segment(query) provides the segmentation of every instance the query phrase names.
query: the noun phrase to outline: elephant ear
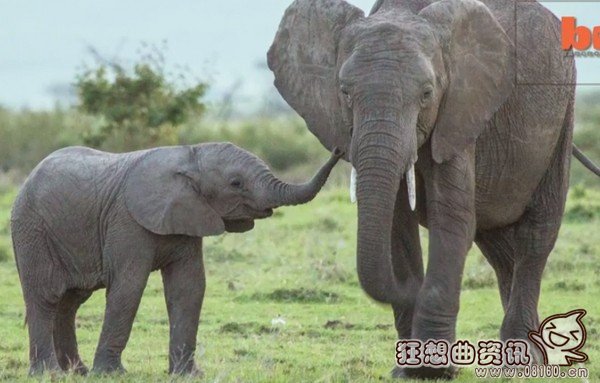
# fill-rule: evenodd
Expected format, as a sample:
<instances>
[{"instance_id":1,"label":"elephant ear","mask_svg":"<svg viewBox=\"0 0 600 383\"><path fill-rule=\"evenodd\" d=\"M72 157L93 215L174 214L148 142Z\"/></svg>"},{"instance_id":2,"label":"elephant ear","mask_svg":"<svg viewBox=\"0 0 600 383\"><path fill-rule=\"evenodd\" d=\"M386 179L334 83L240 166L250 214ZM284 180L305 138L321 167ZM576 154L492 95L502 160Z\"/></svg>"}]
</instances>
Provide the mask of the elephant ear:
<instances>
[{"instance_id":1,"label":"elephant ear","mask_svg":"<svg viewBox=\"0 0 600 383\"><path fill-rule=\"evenodd\" d=\"M133 218L146 229L156 234L163 235L186 235L196 237L201 237L221 234L225 230L223 221L216 211L210 206L202 194L195 151L193 147L179 147L175 148L160 148L145 153L129 171L124 186L124 194L126 206Z\"/></svg>"},{"instance_id":2,"label":"elephant ear","mask_svg":"<svg viewBox=\"0 0 600 383\"><path fill-rule=\"evenodd\" d=\"M515 84L514 49L510 39L494 16L484 4L475 0L441 0L423 9L419 14L430 22L443 46L445 64L448 75L448 88L440 108L432 137L432 149L434 160L439 163L449 160L475 141L487 123L512 93Z\"/></svg>"},{"instance_id":3,"label":"elephant ear","mask_svg":"<svg viewBox=\"0 0 600 383\"><path fill-rule=\"evenodd\" d=\"M324 146L330 150L347 147L350 139L350 130L344 120L337 82L337 61L338 43L345 27L357 20L364 18L363 11L341 0L296 0L285 12L274 41L268 53L268 65L275 75L275 85L285 100L303 117L312 133L316 135Z\"/></svg>"}]
</instances>

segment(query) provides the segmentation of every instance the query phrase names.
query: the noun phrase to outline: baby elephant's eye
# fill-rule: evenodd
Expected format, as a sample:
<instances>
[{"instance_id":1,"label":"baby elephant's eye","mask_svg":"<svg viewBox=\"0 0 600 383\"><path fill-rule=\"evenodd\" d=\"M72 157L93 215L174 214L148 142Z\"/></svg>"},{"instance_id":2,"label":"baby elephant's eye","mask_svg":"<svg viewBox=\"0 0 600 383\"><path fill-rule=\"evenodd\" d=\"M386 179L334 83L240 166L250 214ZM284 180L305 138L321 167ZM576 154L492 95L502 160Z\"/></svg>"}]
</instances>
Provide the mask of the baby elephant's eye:
<instances>
[{"instance_id":1,"label":"baby elephant's eye","mask_svg":"<svg viewBox=\"0 0 600 383\"><path fill-rule=\"evenodd\" d=\"M340 88L340 92L341 92L346 103L349 108L352 108L353 100L352 96L347 86L343 85L341 85Z\"/></svg>"},{"instance_id":2,"label":"baby elephant's eye","mask_svg":"<svg viewBox=\"0 0 600 383\"><path fill-rule=\"evenodd\" d=\"M234 188L239 189L241 189L243 185L241 180L237 179L234 179L230 181L230 185Z\"/></svg>"},{"instance_id":3,"label":"baby elephant's eye","mask_svg":"<svg viewBox=\"0 0 600 383\"><path fill-rule=\"evenodd\" d=\"M426 87L423 91L421 98L421 104L424 106L430 102L432 100L433 96L433 88L431 87Z\"/></svg>"}]
</instances>

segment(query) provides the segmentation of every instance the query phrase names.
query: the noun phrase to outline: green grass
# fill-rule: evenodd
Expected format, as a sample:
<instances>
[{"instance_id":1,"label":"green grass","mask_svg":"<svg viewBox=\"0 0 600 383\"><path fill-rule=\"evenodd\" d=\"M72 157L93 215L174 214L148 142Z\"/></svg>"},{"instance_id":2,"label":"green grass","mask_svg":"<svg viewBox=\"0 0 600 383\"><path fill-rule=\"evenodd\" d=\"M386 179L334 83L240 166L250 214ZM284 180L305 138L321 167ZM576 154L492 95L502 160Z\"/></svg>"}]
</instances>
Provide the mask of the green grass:
<instances>
[{"instance_id":1,"label":"green grass","mask_svg":"<svg viewBox=\"0 0 600 383\"><path fill-rule=\"evenodd\" d=\"M258 222L254 230L244 234L230 234L206 240L204 249L207 274L207 287L199 331L197 360L205 372L204 382L344 382L391 381L389 374L394 362L395 333L390 308L369 300L359 287L355 270L356 206L349 204L345 189L333 189L323 193L310 205L280 209L271 219ZM582 206L598 206L599 193L586 190L572 194L568 214L555 250L550 258L543 283L540 311L542 317L582 307L589 311L584 321L588 329L588 341L584 349L589 355L590 382L600 381L600 281L597 276L600 271L600 209L591 215L584 214ZM55 378L67 381L167 381L168 323L159 274L154 272L146 289L123 360L128 374L110 379L94 377L85 378L70 376ZM8 224L10 207L15 192L0 195L0 380L25 381L27 372L27 333L23 325L24 308L9 240ZM475 247L469 255L465 274L458 325L458 338L472 340L497 338L503 316L493 271ZM77 322L80 350L85 363L91 364L103 318L104 294L99 290L79 311ZM485 380L475 378L473 368L461 371L458 382L480 382ZM285 325L272 325L272 319L281 316L285 321ZM423 242L426 249L426 232L422 230ZM45 376L42 380L51 381L53 377Z\"/></svg>"}]
</instances>

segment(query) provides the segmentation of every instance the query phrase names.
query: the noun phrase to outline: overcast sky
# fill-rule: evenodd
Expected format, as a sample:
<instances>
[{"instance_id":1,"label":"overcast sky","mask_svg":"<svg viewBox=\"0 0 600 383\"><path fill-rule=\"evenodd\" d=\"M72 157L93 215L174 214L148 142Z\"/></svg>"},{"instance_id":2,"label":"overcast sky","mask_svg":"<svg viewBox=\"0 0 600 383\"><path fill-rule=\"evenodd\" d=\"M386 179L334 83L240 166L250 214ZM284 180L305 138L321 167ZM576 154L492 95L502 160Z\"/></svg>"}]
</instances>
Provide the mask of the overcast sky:
<instances>
[{"instance_id":1,"label":"overcast sky","mask_svg":"<svg viewBox=\"0 0 600 383\"><path fill-rule=\"evenodd\" d=\"M126 61L136 57L136 51L142 41L158 45L164 40L168 42L167 63L188 66L196 77L208 79L212 85L211 97L217 98L236 83L241 83L240 93L250 98L261 95L272 86L270 73L259 68L271 43L283 12L292 0L172 0L168 2L155 0L134 1L119 0L86 1L78 0L0 0L0 12L2 23L0 30L0 106L44 108L53 106L57 90L62 89L72 81L80 65L91 58L87 48L92 46L105 56L115 56ZM596 3L559 3L548 3L560 13L569 12L583 19L587 17L589 25L600 25L600 5ZM350 2L368 11L375 0L351 0ZM600 59L587 59L591 64L600 65ZM579 67L587 75L587 69Z\"/></svg>"}]
</instances>

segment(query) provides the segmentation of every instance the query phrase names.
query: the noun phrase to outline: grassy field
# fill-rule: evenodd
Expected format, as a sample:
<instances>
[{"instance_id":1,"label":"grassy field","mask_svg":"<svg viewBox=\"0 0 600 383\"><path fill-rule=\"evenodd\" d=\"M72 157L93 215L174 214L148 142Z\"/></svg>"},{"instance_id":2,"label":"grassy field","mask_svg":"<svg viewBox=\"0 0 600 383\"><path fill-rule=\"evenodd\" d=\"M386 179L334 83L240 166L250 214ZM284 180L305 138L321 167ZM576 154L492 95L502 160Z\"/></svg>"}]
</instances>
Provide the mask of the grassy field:
<instances>
[{"instance_id":1,"label":"grassy field","mask_svg":"<svg viewBox=\"0 0 600 383\"><path fill-rule=\"evenodd\" d=\"M390 308L373 302L366 297L359 287L355 270L356 207L348 202L346 190L335 188L323 192L312 204L278 210L273 218L258 223L254 231L244 234L230 234L205 240L205 261L207 272L207 288L199 332L197 359L205 372L204 382L344 382L390 381L389 373L393 365L395 336ZM555 250L550 258L543 284L540 311L542 317L578 308L587 308L588 341L584 349L589 355L590 382L600 382L600 278L600 193L579 188L572 191L567 215ZM129 373L111 379L94 377L85 378L70 376L54 378L46 376L42 380L91 381L167 381L168 324L159 273L154 273L147 287L123 361ZM9 239L9 212L15 190L0 192L0 380L25 381L27 372L27 333L23 325L24 308ZM475 247L469 255L465 274L458 325L458 338L471 340L497 338L503 314L492 270ZM100 290L80 309L77 321L80 350L85 363L91 364L103 317L104 295ZM460 373L459 382L481 382L470 368ZM273 324L272 319L281 317L285 323ZM423 242L426 249L426 231L422 230Z\"/></svg>"}]
</instances>

